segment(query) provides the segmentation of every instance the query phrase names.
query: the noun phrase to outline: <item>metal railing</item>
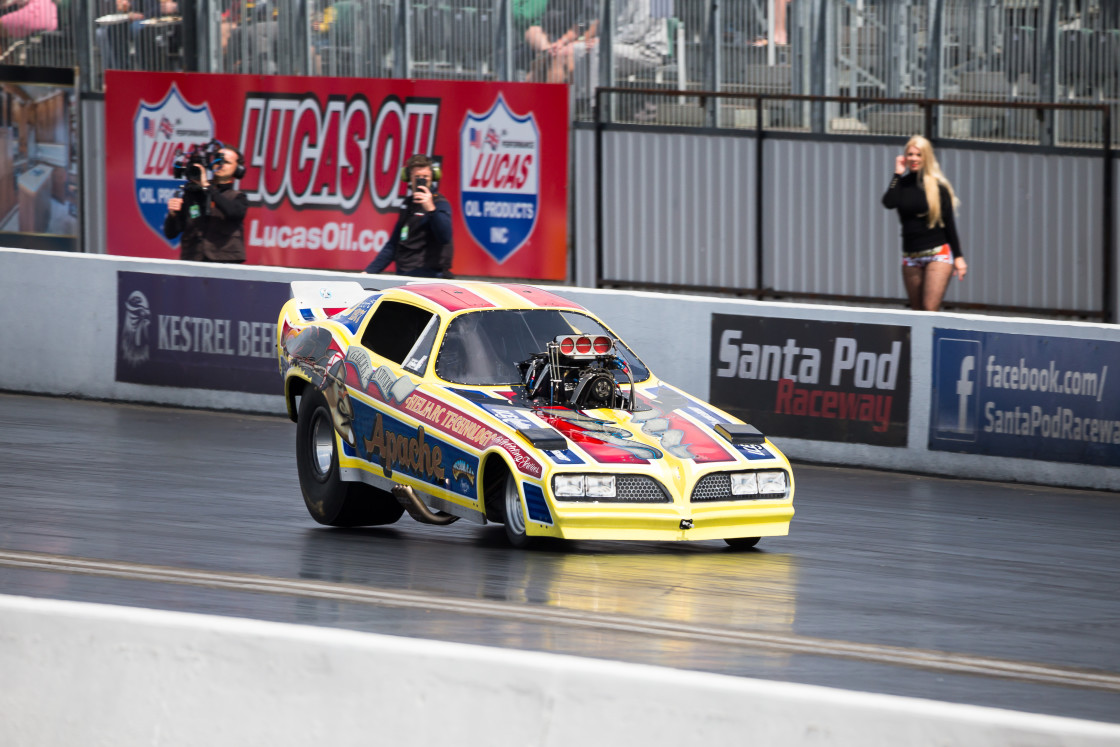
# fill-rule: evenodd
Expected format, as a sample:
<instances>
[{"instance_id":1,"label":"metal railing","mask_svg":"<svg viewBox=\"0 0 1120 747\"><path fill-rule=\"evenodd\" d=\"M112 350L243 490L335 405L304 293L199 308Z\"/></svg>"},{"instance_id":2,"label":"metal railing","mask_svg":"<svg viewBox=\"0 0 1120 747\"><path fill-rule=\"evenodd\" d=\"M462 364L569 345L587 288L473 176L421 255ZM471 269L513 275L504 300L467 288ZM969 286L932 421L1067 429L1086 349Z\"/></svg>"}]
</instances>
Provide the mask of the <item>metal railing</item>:
<instances>
[{"instance_id":1,"label":"metal railing","mask_svg":"<svg viewBox=\"0 0 1120 747\"><path fill-rule=\"evenodd\" d=\"M952 129L947 113L959 109L1012 112L1034 112L1036 144L1054 143L1053 131L1062 113L1096 120L1088 131L1096 134L1093 142L1077 141L1074 145L1099 149L1101 170L1099 192L1103 208L1100 213L1099 280L1101 287L1099 308L1051 308L983 301L945 304L957 308L1024 313L1039 313L1113 321L1116 238L1114 155L1111 139L1103 135L1112 127L1112 108L1102 104L999 102L965 100L889 99L805 95L755 94L600 87L595 94L594 215L595 219L595 287L618 287L711 292L759 298L808 299L826 301L890 303L898 300L876 296L811 292L794 287L775 287L768 265L776 249L765 246L767 198L774 167L764 159L764 143L768 134L811 131L813 121L822 119L821 111L830 106L843 106L863 112L864 118L893 107L906 112L905 119L891 120L874 134L904 137L919 133L940 144L946 142L939 134ZM634 277L611 276L607 271L603 216L618 210L604 205L604 191L616 188L604 172L604 133L609 125L632 122L633 117L653 111L653 122L668 126L667 133L679 128L735 119L754 139L752 190L753 229L749 247L727 246L726 251L753 256L755 287L650 282ZM675 181L682 192L692 188L684 179ZM1058 254L1051 254L1051 262L1064 261ZM803 206L807 213L815 207Z\"/></svg>"}]
</instances>

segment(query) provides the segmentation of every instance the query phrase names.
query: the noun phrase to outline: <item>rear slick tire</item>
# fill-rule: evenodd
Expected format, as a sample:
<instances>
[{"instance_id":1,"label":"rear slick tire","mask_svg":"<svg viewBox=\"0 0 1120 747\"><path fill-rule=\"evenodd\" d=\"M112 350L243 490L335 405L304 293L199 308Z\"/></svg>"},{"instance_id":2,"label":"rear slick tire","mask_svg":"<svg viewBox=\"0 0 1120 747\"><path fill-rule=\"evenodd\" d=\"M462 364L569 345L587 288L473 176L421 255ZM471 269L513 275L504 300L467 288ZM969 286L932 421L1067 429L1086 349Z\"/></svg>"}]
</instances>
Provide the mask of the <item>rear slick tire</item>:
<instances>
[{"instance_id":1,"label":"rear slick tire","mask_svg":"<svg viewBox=\"0 0 1120 747\"><path fill-rule=\"evenodd\" d=\"M308 385L301 397L297 420L296 456L299 480L306 507L313 518L320 524L337 527L354 527L392 524L400 518L404 509L390 493L362 483L341 480L338 459L338 438L335 432L329 406L322 392Z\"/></svg>"}]
</instances>

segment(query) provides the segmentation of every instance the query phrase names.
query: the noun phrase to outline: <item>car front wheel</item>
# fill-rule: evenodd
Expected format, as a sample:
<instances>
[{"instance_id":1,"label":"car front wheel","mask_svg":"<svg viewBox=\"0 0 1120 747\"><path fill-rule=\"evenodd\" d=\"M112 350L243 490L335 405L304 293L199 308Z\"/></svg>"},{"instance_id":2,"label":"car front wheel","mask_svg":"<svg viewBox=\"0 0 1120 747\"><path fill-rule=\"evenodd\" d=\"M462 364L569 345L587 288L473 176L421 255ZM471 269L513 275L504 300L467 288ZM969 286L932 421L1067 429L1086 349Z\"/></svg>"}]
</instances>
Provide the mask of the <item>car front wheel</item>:
<instances>
[{"instance_id":1,"label":"car front wheel","mask_svg":"<svg viewBox=\"0 0 1120 747\"><path fill-rule=\"evenodd\" d=\"M347 527L392 524L403 515L403 508L390 493L362 483L341 480L338 461L337 440L328 403L321 391L309 386L301 398L297 422L297 468L301 489L308 511L317 522L328 526Z\"/></svg>"},{"instance_id":2,"label":"car front wheel","mask_svg":"<svg viewBox=\"0 0 1120 747\"><path fill-rule=\"evenodd\" d=\"M761 538L759 537L742 537L738 538L725 538L725 542L733 549L738 550L744 550L753 548L757 545Z\"/></svg>"}]
</instances>

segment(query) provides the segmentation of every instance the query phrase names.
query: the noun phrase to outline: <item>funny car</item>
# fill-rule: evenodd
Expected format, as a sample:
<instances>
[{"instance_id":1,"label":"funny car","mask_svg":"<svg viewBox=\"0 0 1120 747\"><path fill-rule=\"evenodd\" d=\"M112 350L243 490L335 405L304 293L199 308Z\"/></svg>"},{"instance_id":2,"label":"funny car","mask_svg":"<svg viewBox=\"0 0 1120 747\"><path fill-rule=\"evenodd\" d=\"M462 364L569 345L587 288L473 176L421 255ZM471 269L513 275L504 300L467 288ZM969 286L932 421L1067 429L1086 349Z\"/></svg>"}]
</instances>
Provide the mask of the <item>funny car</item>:
<instances>
[{"instance_id":1,"label":"funny car","mask_svg":"<svg viewBox=\"0 0 1120 747\"><path fill-rule=\"evenodd\" d=\"M292 282L292 296L279 313L276 348L289 417L296 423L296 467L306 507L317 522L333 526L385 525L398 521L406 510L417 521L443 526L458 520L501 523L512 546L524 547L543 537L580 540L723 540L734 548L752 548L763 536L787 535L793 512L794 479L787 458L758 430L656 378L630 348L589 310L541 287L501 283L430 281L371 291L351 281Z\"/></svg>"}]
</instances>

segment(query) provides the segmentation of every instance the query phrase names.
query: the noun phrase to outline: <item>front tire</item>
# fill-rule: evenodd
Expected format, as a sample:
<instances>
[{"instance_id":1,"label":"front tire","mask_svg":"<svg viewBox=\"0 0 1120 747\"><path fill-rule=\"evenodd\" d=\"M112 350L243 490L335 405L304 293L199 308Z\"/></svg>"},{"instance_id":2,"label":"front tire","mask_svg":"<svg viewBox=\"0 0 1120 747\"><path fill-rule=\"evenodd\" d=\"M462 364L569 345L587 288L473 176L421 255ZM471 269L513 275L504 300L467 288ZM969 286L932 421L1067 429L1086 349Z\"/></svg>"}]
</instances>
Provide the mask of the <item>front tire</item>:
<instances>
[{"instance_id":1,"label":"front tire","mask_svg":"<svg viewBox=\"0 0 1120 747\"><path fill-rule=\"evenodd\" d=\"M741 537L739 538L725 538L725 542L734 550L745 550L753 548L757 545L761 538L759 537Z\"/></svg>"},{"instance_id":2,"label":"front tire","mask_svg":"<svg viewBox=\"0 0 1120 747\"><path fill-rule=\"evenodd\" d=\"M507 473L503 490L501 503L506 536L512 546L519 549L526 549L535 544L535 538L528 535L525 518L515 476L511 473Z\"/></svg>"},{"instance_id":3,"label":"front tire","mask_svg":"<svg viewBox=\"0 0 1120 747\"><path fill-rule=\"evenodd\" d=\"M301 397L297 419L296 460L301 489L307 509L316 522L329 526L349 527L392 524L400 518L404 509L390 493L359 482L341 481L338 460L338 439L335 432L329 406L320 389L308 386Z\"/></svg>"}]
</instances>

